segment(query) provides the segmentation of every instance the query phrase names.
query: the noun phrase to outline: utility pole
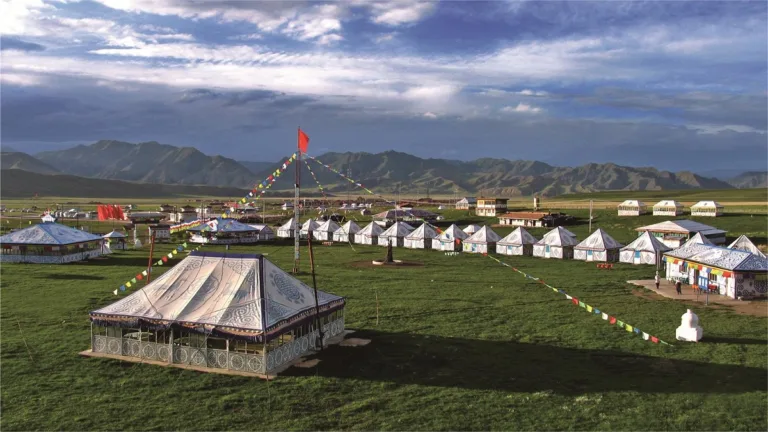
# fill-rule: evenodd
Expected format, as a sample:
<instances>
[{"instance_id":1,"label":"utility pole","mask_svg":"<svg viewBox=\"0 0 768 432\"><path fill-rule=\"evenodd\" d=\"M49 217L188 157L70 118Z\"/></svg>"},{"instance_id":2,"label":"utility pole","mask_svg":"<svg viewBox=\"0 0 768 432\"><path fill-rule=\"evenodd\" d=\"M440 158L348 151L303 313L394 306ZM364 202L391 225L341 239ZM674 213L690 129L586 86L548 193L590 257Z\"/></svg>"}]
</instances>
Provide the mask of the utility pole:
<instances>
[{"instance_id":1,"label":"utility pole","mask_svg":"<svg viewBox=\"0 0 768 432\"><path fill-rule=\"evenodd\" d=\"M295 164L295 184L294 207L294 219L295 223L294 236L294 262L293 273L298 275L300 268L300 234L299 230L300 226L300 212L299 207L301 168L301 150L300 146L301 130L299 126L297 137L297 158Z\"/></svg>"}]
</instances>

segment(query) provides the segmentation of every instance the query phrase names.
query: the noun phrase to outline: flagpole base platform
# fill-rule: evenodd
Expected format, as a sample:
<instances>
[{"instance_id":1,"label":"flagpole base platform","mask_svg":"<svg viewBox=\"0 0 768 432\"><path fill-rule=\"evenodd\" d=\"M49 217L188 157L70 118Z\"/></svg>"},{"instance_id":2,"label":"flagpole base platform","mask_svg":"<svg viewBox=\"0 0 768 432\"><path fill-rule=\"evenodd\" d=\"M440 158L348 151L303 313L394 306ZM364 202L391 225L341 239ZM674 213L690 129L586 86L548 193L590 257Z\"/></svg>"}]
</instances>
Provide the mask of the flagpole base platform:
<instances>
[{"instance_id":1,"label":"flagpole base platform","mask_svg":"<svg viewBox=\"0 0 768 432\"><path fill-rule=\"evenodd\" d=\"M385 266L383 265L389 266L393 266L404 265L404 262L401 260L393 260L392 262L388 262L381 260L374 260L373 259L372 264L378 266Z\"/></svg>"}]
</instances>

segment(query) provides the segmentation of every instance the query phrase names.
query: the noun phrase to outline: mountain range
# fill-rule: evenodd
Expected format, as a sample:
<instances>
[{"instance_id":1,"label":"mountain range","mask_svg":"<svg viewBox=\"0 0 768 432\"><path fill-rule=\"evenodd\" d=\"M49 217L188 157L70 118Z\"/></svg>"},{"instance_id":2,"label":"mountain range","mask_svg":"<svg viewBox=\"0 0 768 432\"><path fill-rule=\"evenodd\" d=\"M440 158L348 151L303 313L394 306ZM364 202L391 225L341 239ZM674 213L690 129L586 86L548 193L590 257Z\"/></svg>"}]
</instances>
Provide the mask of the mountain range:
<instances>
[{"instance_id":1,"label":"mountain range","mask_svg":"<svg viewBox=\"0 0 768 432\"><path fill-rule=\"evenodd\" d=\"M676 173L649 168L626 167L610 163L600 164L594 163L576 167L556 167L542 162L486 158L469 161L423 158L400 152L389 151L381 153L326 153L316 158L377 192L392 193L399 190L403 193L532 195L552 196L569 193L581 193L611 190L721 189L739 187L760 187L766 183L766 172L746 172L729 182L684 171ZM17 169L43 174L61 173L75 176L143 183L215 186L238 188L249 188L269 175L284 162L239 161L221 156L209 156L192 147L178 147L152 142L135 144L111 140L103 140L90 145L82 145L62 150L38 153L35 157L19 152L2 152L2 170ZM302 186L309 191L316 190L318 181L325 191L343 193L350 189L354 194L356 188L337 174L312 160L301 161ZM292 188L295 164L291 164L274 186L275 190Z\"/></svg>"}]
</instances>

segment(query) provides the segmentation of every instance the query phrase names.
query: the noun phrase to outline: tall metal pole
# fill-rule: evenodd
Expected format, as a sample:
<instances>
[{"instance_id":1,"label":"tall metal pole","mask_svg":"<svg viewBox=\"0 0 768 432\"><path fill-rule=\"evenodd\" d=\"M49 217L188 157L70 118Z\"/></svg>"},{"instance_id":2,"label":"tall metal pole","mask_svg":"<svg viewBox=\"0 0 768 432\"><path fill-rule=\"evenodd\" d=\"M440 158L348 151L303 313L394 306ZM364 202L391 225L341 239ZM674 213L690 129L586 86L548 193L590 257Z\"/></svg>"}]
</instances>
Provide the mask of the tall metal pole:
<instances>
[{"instance_id":1,"label":"tall metal pole","mask_svg":"<svg viewBox=\"0 0 768 432\"><path fill-rule=\"evenodd\" d=\"M318 329L320 342L320 350L323 351L323 335L322 324L320 318L320 314L318 298L318 293L316 283L315 270L313 252L311 238L311 230L308 236L308 247L310 260L310 264L313 284L314 290L315 303L316 317L316 321Z\"/></svg>"},{"instance_id":2,"label":"tall metal pole","mask_svg":"<svg viewBox=\"0 0 768 432\"><path fill-rule=\"evenodd\" d=\"M592 215L593 206L593 202L594 201L590 200L590 204L589 211L590 209L589 216L589 230L590 234L592 231L591 227L592 225L592 220L593 216Z\"/></svg>"},{"instance_id":3,"label":"tall metal pole","mask_svg":"<svg viewBox=\"0 0 768 432\"><path fill-rule=\"evenodd\" d=\"M299 207L300 187L301 155L301 150L299 144L301 131L299 126L297 133L297 158L294 165L295 167L295 186L294 209L294 220L296 229L294 231L294 262L293 273L296 274L300 272L300 221L299 223L300 215Z\"/></svg>"}]
</instances>

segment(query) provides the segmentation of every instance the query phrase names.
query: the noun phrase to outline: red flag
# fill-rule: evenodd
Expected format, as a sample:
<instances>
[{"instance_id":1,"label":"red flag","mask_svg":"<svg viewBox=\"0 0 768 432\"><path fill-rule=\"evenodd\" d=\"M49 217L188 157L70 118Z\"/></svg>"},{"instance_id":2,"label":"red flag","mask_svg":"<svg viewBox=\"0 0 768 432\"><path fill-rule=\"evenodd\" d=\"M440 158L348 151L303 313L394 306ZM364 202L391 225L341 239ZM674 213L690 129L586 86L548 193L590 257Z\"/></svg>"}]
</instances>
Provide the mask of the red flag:
<instances>
[{"instance_id":1,"label":"red flag","mask_svg":"<svg viewBox=\"0 0 768 432\"><path fill-rule=\"evenodd\" d=\"M308 135L304 133L300 128L298 131L298 145L299 149L302 153L306 153L308 148L309 140L309 139Z\"/></svg>"},{"instance_id":2,"label":"red flag","mask_svg":"<svg viewBox=\"0 0 768 432\"><path fill-rule=\"evenodd\" d=\"M577 298L575 298L575 297L571 299L573 304L578 305L579 302Z\"/></svg>"},{"instance_id":3,"label":"red flag","mask_svg":"<svg viewBox=\"0 0 768 432\"><path fill-rule=\"evenodd\" d=\"M609 321L611 325L616 324L617 320L615 317L610 316L609 319Z\"/></svg>"}]
</instances>

